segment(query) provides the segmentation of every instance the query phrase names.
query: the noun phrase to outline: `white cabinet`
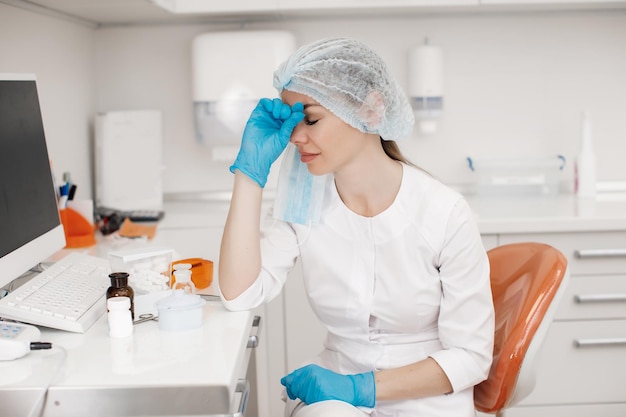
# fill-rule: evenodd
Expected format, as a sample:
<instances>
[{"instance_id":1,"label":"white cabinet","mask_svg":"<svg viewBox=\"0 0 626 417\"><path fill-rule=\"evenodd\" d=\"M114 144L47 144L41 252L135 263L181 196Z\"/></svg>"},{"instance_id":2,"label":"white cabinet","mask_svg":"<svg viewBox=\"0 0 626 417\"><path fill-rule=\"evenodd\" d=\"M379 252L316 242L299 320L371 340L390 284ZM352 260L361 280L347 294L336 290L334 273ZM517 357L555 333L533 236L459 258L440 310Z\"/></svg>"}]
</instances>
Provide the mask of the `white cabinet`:
<instances>
[{"instance_id":1,"label":"white cabinet","mask_svg":"<svg viewBox=\"0 0 626 417\"><path fill-rule=\"evenodd\" d=\"M277 0L241 0L219 1L195 0L153 0L154 4L170 12L177 14L203 14L207 15L214 14L237 13L275 12L277 8Z\"/></svg>"},{"instance_id":2,"label":"white cabinet","mask_svg":"<svg viewBox=\"0 0 626 417\"><path fill-rule=\"evenodd\" d=\"M543 4L560 5L572 5L576 4L583 5L603 4L612 3L626 3L626 1L622 0L480 0L480 4L485 5L539 5Z\"/></svg>"},{"instance_id":3,"label":"white cabinet","mask_svg":"<svg viewBox=\"0 0 626 417\"><path fill-rule=\"evenodd\" d=\"M237 0L224 2L200 0L153 0L155 4L173 13L182 15L189 14L216 15L263 15L280 13L285 15L312 12L361 12L368 13L402 11L439 10L462 11L481 6L539 6L546 5L556 8L574 6L604 6L614 4L626 4L625 0L480 0L319 0L314 2L302 0Z\"/></svg>"},{"instance_id":4,"label":"white cabinet","mask_svg":"<svg viewBox=\"0 0 626 417\"><path fill-rule=\"evenodd\" d=\"M390 9L398 7L422 7L433 6L437 7L454 6L478 6L479 0L319 0L314 2L302 0L278 0L278 8L283 11L296 10L336 9Z\"/></svg>"},{"instance_id":5,"label":"white cabinet","mask_svg":"<svg viewBox=\"0 0 626 417\"><path fill-rule=\"evenodd\" d=\"M555 417L578 415L599 415L615 417L626 415L626 305L626 231L611 232L590 232L500 235L499 244L526 241L540 241L551 245L562 251L567 258L571 279L544 344L537 372L537 384L535 390L524 400L510 411L507 416L541 417L549 415Z\"/></svg>"}]
</instances>

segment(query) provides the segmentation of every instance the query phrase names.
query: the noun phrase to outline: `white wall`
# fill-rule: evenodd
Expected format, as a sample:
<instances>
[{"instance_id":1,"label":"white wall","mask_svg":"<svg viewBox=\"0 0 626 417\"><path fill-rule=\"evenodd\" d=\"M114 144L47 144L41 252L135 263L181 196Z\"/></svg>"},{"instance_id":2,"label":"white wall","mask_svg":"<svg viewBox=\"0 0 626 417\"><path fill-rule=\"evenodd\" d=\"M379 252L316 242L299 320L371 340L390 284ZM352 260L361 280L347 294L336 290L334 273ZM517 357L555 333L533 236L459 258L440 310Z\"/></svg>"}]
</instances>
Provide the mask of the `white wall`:
<instances>
[{"instance_id":1,"label":"white wall","mask_svg":"<svg viewBox=\"0 0 626 417\"><path fill-rule=\"evenodd\" d=\"M571 175L571 163L578 149L580 111L587 108L592 114L599 165L599 180L626 180L626 169L620 157L626 154L626 124L621 122L626 94L626 12L561 12L502 14L446 14L384 18L291 19L245 24L200 24L93 28L0 4L0 72L35 72L38 77L45 126L51 155L58 175L69 170L80 185L79 197L91 196L90 175L91 124L96 111L147 108L163 109L164 114L165 192L229 189L232 179L225 163L211 163L209 150L196 143L193 131L190 77L190 41L196 34L218 30L286 29L292 31L300 44L327 36L349 36L361 39L374 47L386 59L402 86L407 86L407 51L428 36L432 44L441 46L445 55L445 114L439 125L439 132L431 137L415 136L401 144L407 156L450 184L467 183L469 179L465 156L553 155L563 153L569 160L567 175Z\"/></svg>"},{"instance_id":2,"label":"white wall","mask_svg":"<svg viewBox=\"0 0 626 417\"><path fill-rule=\"evenodd\" d=\"M626 12L594 12L563 12L410 16L397 18L311 19L306 18L247 24L243 30L284 29L293 31L300 45L325 36L347 36L359 38L374 47L386 59L402 86L407 86L407 52L427 36L431 43L442 47L445 57L445 115L439 125L438 134L423 138L416 132L414 138L401 144L411 159L448 183L463 184L469 181L466 157L523 155L540 156L563 154L568 160L566 175L571 177L573 160L578 151L580 114L584 108L591 112L599 161L598 180L626 180L626 167L617 155L626 155L626 124L621 122L626 94ZM149 27L110 27L96 30L96 97L98 110L149 107L162 108L165 114L166 191L213 190L228 188L232 182L225 163L209 163L209 151L195 142L193 134L190 82L190 42L195 34L218 30L238 30L239 25L196 25Z\"/></svg>"},{"instance_id":3,"label":"white wall","mask_svg":"<svg viewBox=\"0 0 626 417\"><path fill-rule=\"evenodd\" d=\"M63 172L67 171L71 172L73 181L78 185L76 199L92 197L91 135L90 124L93 113L93 89L94 85L93 62L93 28L87 26L37 14L0 3L0 72L9 73L34 73L37 77L39 97L49 153L57 178L61 179Z\"/></svg>"}]
</instances>

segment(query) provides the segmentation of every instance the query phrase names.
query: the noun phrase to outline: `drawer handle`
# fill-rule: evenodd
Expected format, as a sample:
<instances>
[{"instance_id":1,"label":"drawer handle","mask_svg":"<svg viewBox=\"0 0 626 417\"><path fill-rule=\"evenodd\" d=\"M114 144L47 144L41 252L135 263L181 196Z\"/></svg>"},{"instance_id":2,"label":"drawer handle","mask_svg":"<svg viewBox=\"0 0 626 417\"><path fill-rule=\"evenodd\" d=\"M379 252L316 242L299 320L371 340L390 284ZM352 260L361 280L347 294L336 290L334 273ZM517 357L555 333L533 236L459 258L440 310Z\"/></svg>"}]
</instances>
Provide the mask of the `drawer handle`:
<instances>
[{"instance_id":1,"label":"drawer handle","mask_svg":"<svg viewBox=\"0 0 626 417\"><path fill-rule=\"evenodd\" d=\"M626 257L626 248L618 248L614 249L590 249L574 250L574 256L579 259L603 258L610 257Z\"/></svg>"},{"instance_id":2,"label":"drawer handle","mask_svg":"<svg viewBox=\"0 0 626 417\"><path fill-rule=\"evenodd\" d=\"M260 316L255 316L253 319L252 327L254 331L254 333L249 336L247 344L247 348L255 348L258 346L259 342L259 332L260 328L261 318Z\"/></svg>"},{"instance_id":3,"label":"drawer handle","mask_svg":"<svg viewBox=\"0 0 626 417\"><path fill-rule=\"evenodd\" d=\"M626 338L605 338L603 339L576 339L574 342L575 346L583 348L584 347L609 346L619 346L623 345L626 346Z\"/></svg>"},{"instance_id":4,"label":"drawer handle","mask_svg":"<svg viewBox=\"0 0 626 417\"><path fill-rule=\"evenodd\" d=\"M626 301L626 294L592 294L590 295L575 295L574 299L576 303L593 303L616 302L622 302Z\"/></svg>"},{"instance_id":5,"label":"drawer handle","mask_svg":"<svg viewBox=\"0 0 626 417\"><path fill-rule=\"evenodd\" d=\"M238 381L235 392L237 393L241 393L241 399L236 413L223 415L223 417L241 417L245 416L245 413L248 402L250 391L250 385L248 381L244 379Z\"/></svg>"}]
</instances>

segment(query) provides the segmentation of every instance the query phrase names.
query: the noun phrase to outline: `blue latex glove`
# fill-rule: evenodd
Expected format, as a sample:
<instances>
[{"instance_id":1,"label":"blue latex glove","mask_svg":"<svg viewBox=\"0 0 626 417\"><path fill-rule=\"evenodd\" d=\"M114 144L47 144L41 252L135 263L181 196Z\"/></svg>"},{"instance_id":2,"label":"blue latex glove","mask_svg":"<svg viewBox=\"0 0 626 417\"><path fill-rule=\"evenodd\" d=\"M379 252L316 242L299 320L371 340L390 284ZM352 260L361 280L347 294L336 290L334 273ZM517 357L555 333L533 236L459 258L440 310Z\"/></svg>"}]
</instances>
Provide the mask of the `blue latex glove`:
<instances>
[{"instance_id":1,"label":"blue latex glove","mask_svg":"<svg viewBox=\"0 0 626 417\"><path fill-rule=\"evenodd\" d=\"M239 152L234 163L229 169L233 173L237 169L255 181L263 188L266 184L271 165L281 154L289 142L291 134L296 125L304 118L303 107L302 103L297 103L292 107L284 103L279 98L274 99L262 98L253 111L245 127Z\"/></svg>"},{"instance_id":2,"label":"blue latex glove","mask_svg":"<svg viewBox=\"0 0 626 417\"><path fill-rule=\"evenodd\" d=\"M376 399L376 390L374 372L350 375L342 375L316 365L308 365L294 371L281 379L281 384L285 386L290 399L300 398L304 403L309 404L326 400L340 400L351 404L355 406L374 407Z\"/></svg>"}]
</instances>

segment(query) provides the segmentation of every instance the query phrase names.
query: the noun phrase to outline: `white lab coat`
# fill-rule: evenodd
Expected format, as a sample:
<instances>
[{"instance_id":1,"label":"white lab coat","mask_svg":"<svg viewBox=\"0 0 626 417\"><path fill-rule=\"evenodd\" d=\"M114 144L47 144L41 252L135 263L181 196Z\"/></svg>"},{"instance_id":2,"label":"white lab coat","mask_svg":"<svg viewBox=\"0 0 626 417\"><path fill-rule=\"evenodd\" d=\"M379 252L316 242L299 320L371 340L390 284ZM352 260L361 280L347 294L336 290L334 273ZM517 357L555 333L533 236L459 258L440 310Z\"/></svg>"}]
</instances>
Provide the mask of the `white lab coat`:
<instances>
[{"instance_id":1,"label":"white lab coat","mask_svg":"<svg viewBox=\"0 0 626 417\"><path fill-rule=\"evenodd\" d=\"M471 211L462 196L416 168L404 164L402 183L394 203L385 211L373 217L363 217L349 210L340 199L332 182L329 186L320 223L311 227L268 220L262 234L262 270L255 283L236 299L223 302L231 310L251 309L277 296L298 256L301 260L305 289L313 310L328 331L324 351L311 361L340 373L354 373L399 367L431 356L442 367L454 389L454 394L404 401L379 401L372 415L380 416L453 417L474 417L473 386L486 378L492 360L494 317L489 278L489 263Z\"/></svg>"}]
</instances>

